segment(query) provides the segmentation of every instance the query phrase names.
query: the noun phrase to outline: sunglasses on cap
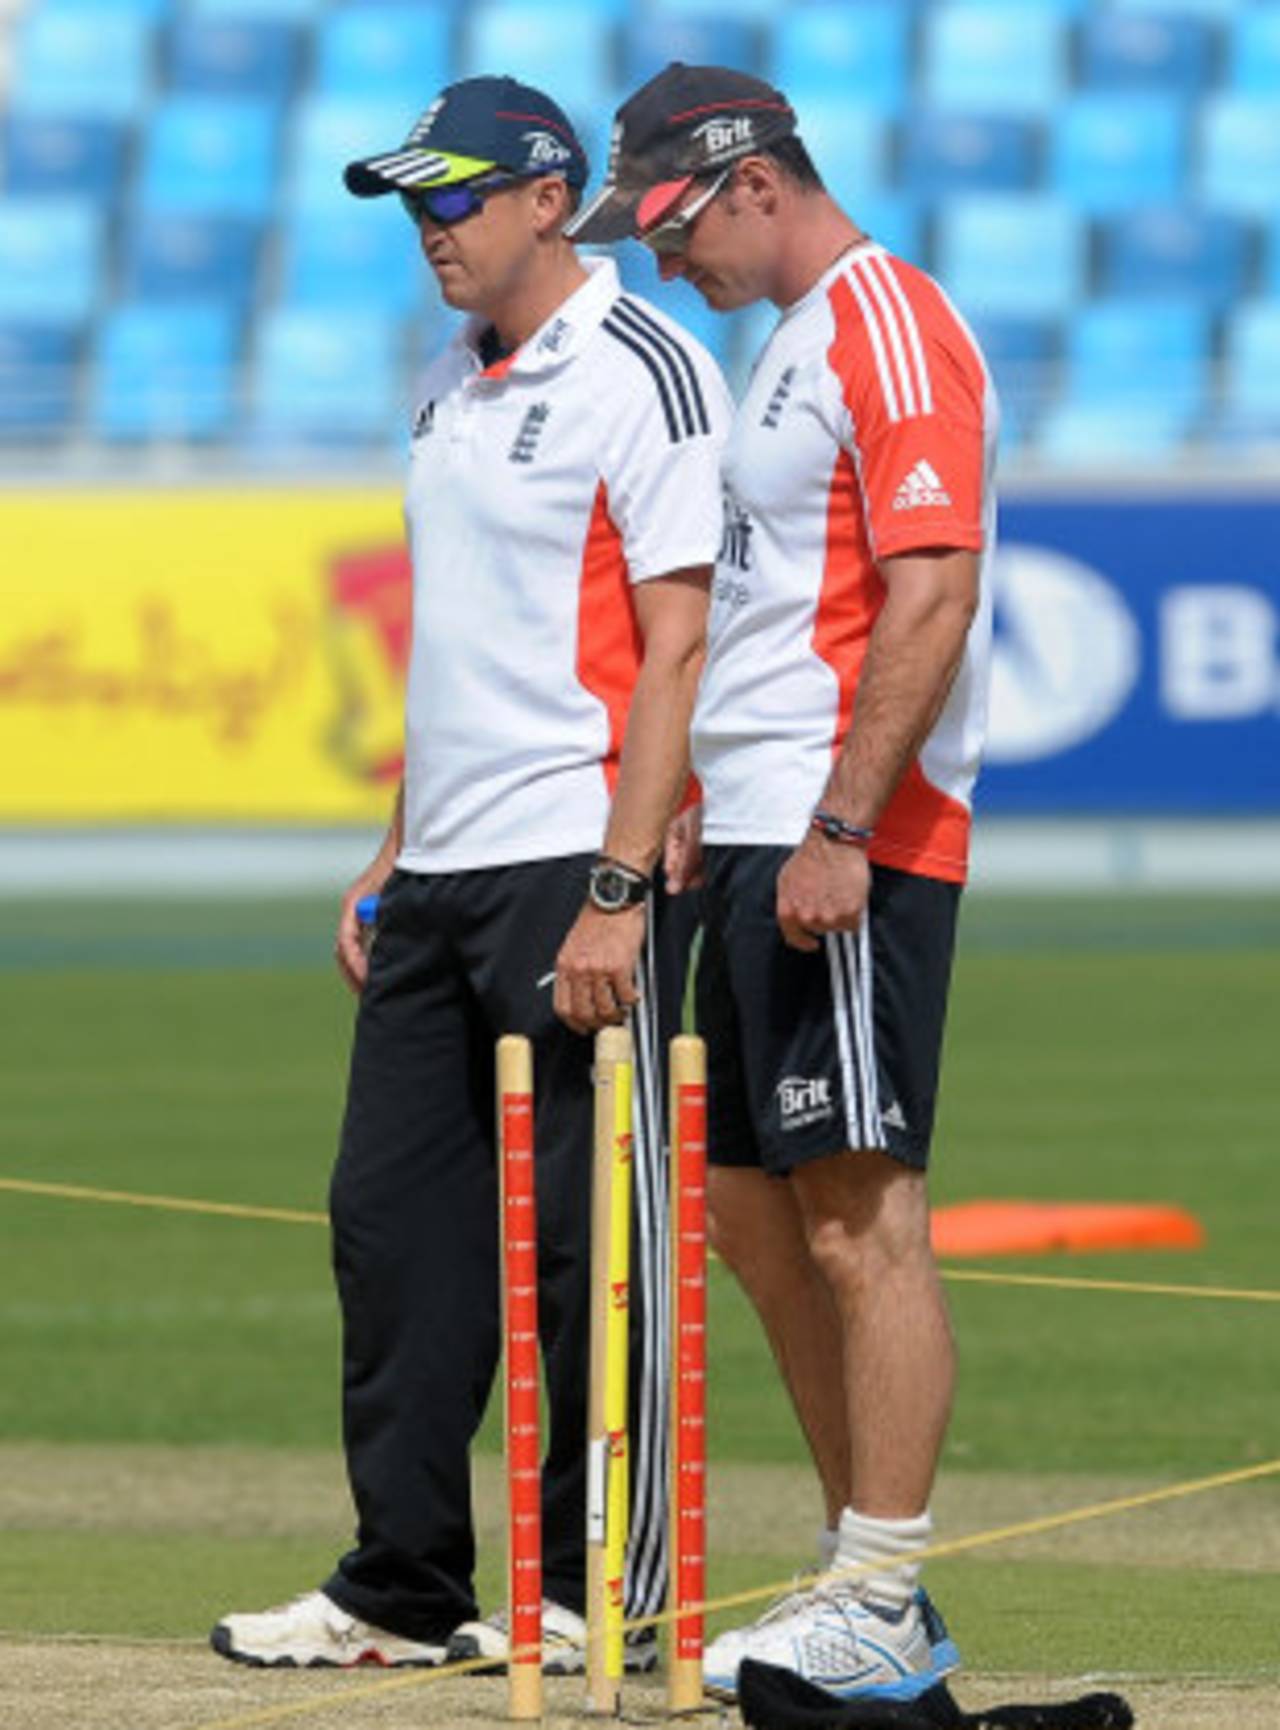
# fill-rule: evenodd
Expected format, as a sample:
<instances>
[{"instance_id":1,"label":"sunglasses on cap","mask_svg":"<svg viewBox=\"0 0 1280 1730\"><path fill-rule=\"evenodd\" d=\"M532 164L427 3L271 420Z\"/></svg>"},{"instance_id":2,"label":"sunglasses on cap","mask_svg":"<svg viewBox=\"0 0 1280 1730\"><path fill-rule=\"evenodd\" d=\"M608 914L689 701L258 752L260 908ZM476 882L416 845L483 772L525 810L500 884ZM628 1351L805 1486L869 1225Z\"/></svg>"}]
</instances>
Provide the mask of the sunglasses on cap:
<instances>
[{"instance_id":1,"label":"sunglasses on cap","mask_svg":"<svg viewBox=\"0 0 1280 1730\"><path fill-rule=\"evenodd\" d=\"M683 209L668 217L661 219L648 229L637 233L636 238L659 256L676 256L686 251L692 226L698 217L723 189L733 173L737 164L730 164L721 171L699 196Z\"/></svg>"},{"instance_id":2,"label":"sunglasses on cap","mask_svg":"<svg viewBox=\"0 0 1280 1730\"><path fill-rule=\"evenodd\" d=\"M402 205L416 228L426 219L438 226L449 226L476 215L482 208L488 196L513 184L521 177L506 171L498 171L464 182L441 187L416 190L401 190L399 194Z\"/></svg>"}]
</instances>

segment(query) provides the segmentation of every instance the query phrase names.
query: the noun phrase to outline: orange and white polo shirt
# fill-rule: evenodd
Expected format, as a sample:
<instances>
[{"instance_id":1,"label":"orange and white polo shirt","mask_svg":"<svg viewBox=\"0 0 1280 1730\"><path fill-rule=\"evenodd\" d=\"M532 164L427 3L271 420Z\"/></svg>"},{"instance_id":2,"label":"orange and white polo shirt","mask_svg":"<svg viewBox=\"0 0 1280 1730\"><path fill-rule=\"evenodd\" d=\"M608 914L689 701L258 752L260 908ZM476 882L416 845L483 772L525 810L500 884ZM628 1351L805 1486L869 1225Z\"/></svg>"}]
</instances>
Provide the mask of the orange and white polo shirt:
<instances>
[{"instance_id":1,"label":"orange and white polo shirt","mask_svg":"<svg viewBox=\"0 0 1280 1730\"><path fill-rule=\"evenodd\" d=\"M801 300L786 310L757 361L725 451L724 528L712 599L709 653L694 720L694 761L705 795L704 836L713 843L799 843L848 729L866 646L886 593L878 560L923 548L969 548L982 556L981 598L954 685L930 736L876 825L872 860L923 875L963 882L967 868L971 796L985 729L991 623L989 572L995 521L993 479L998 410L986 367L972 336L935 281L868 241L842 256Z\"/></svg>"},{"instance_id":2,"label":"orange and white polo shirt","mask_svg":"<svg viewBox=\"0 0 1280 1730\"><path fill-rule=\"evenodd\" d=\"M484 326L473 319L433 362L424 379L415 425L406 506L413 570L413 636L407 687L404 836L400 867L424 873L471 869L595 850L602 841L629 705L642 654L630 586L686 567L713 564L721 532L719 461L733 408L716 362L678 324L640 298L622 292L611 260L583 259L589 277L514 355L486 369L476 350Z\"/></svg>"}]
</instances>

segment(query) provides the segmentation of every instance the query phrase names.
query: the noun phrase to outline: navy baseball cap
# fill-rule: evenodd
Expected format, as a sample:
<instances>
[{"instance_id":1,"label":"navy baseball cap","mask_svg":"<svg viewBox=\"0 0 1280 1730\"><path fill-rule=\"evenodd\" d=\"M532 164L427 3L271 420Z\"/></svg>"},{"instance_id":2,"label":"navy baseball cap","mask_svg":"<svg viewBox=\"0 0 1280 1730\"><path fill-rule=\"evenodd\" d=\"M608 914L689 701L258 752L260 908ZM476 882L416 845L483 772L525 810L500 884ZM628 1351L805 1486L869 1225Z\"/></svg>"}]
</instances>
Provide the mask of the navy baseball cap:
<instances>
[{"instance_id":1,"label":"navy baseball cap","mask_svg":"<svg viewBox=\"0 0 1280 1730\"><path fill-rule=\"evenodd\" d=\"M375 197L398 191L446 186L500 169L519 176L559 175L573 188L582 188L588 176L587 158L570 122L558 105L542 92L506 76L478 76L448 86L417 121L403 146L347 165L343 179L349 191L360 197Z\"/></svg>"},{"instance_id":2,"label":"navy baseball cap","mask_svg":"<svg viewBox=\"0 0 1280 1730\"><path fill-rule=\"evenodd\" d=\"M691 66L675 61L638 90L616 112L609 164L601 191L565 226L568 237L588 242L615 242L658 220L695 178L714 172L795 132L796 116L786 97L767 83L731 68Z\"/></svg>"}]
</instances>

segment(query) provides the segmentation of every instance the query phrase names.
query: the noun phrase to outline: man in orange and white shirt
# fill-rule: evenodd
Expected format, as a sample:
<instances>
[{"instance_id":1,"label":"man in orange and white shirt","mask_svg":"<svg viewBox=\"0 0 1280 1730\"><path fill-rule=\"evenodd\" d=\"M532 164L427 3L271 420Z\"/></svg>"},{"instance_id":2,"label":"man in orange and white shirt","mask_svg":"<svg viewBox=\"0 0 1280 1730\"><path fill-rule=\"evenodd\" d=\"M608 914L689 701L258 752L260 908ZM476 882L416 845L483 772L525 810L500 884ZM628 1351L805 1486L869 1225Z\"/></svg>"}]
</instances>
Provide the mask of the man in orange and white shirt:
<instances>
[{"instance_id":1,"label":"man in orange and white shirt","mask_svg":"<svg viewBox=\"0 0 1280 1730\"><path fill-rule=\"evenodd\" d=\"M969 860L970 799L983 738L991 621L987 570L993 542L996 405L981 353L939 285L865 236L824 191L782 94L739 72L671 65L619 109L607 185L572 228L592 242L634 234L656 251L663 277L683 276L720 311L768 299L782 316L756 362L724 456L724 529L713 593L708 655L693 723L694 760L705 794L706 939L698 993L700 1029L709 1038L712 1239L757 1306L815 1458L827 1503L818 1586L712 1643L705 1658L708 1687L732 1695L743 1657L781 1664L841 1695L913 1699L959 1661L917 1577L931 1530L929 1500L953 1392L954 1345L930 1247L926 1178L959 893ZM699 844L690 834L683 873L697 871Z\"/></svg>"},{"instance_id":2,"label":"man in orange and white shirt","mask_svg":"<svg viewBox=\"0 0 1280 1730\"><path fill-rule=\"evenodd\" d=\"M495 1038L521 1032L534 1043L540 1326L551 1432L542 1479L545 1664L556 1672L583 1667L593 1028L631 1016L636 1042L632 1531L626 1572L629 1616L660 1610L665 1578L665 1224L655 927L665 908L651 886L665 831L688 778L688 727L704 646L707 597L720 529L719 458L732 406L715 361L669 317L621 288L612 260L579 258L563 230L588 172L581 146L562 110L545 94L506 77L473 77L446 88L402 145L348 167L345 182L357 196L399 195L447 304L472 316L425 374L415 420L405 508L413 561L413 641L407 692L405 777L384 844L344 900L336 955L360 997L342 1142L331 1194L335 1266L344 1320L343 1415L348 1469L359 1520L356 1542L321 1588L273 1610L223 1617L212 1637L223 1656L256 1665L438 1664L447 1656L505 1660L510 1642L502 1613L477 1621L468 1451L489 1395L499 1350L498 1207L493 1118ZM357 900L380 894L376 936L367 962L357 934ZM628 1668L650 1668L657 1658L651 1626L628 1643Z\"/></svg>"}]
</instances>

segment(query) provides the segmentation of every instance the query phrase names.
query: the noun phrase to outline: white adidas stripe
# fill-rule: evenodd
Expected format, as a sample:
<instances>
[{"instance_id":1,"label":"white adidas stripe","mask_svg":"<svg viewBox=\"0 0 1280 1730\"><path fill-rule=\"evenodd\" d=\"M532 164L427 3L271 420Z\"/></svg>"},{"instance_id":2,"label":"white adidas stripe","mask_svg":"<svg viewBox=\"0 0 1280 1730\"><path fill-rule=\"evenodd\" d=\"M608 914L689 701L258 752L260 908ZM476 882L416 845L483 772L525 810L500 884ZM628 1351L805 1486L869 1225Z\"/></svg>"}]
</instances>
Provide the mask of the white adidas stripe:
<instances>
[{"instance_id":1,"label":"white adidas stripe","mask_svg":"<svg viewBox=\"0 0 1280 1730\"><path fill-rule=\"evenodd\" d=\"M862 312L871 342L888 418L892 424L903 418L898 405L898 398L876 313L856 269L850 271L847 279Z\"/></svg>"},{"instance_id":2,"label":"white adidas stripe","mask_svg":"<svg viewBox=\"0 0 1280 1730\"><path fill-rule=\"evenodd\" d=\"M851 262L848 278L867 324L890 422L933 411L932 388L918 323L890 261L880 249L856 256Z\"/></svg>"},{"instance_id":3,"label":"white adidas stripe","mask_svg":"<svg viewBox=\"0 0 1280 1730\"><path fill-rule=\"evenodd\" d=\"M855 259L854 269L862 278L868 288L883 322L883 327L900 391L904 416L914 416L918 411L913 370L909 364L899 323L887 292L878 275L870 266L869 259L864 265Z\"/></svg>"},{"instance_id":4,"label":"white adidas stripe","mask_svg":"<svg viewBox=\"0 0 1280 1730\"><path fill-rule=\"evenodd\" d=\"M903 290L895 268L888 256L881 252L871 254L866 262L876 268L886 282L899 310L907 341L914 363L921 414L933 413L933 402L930 376L916 316Z\"/></svg>"}]
</instances>

